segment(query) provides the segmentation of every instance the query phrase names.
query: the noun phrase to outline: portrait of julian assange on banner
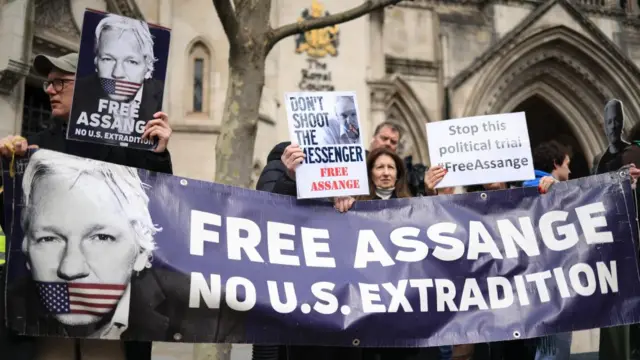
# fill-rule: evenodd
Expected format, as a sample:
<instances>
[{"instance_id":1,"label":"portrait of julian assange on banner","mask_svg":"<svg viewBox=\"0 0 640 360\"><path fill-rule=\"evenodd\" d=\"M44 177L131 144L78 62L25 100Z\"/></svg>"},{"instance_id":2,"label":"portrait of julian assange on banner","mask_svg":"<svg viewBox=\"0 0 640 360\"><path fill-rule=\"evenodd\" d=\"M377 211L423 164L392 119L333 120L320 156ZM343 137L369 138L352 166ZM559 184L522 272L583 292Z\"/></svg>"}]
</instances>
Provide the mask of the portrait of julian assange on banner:
<instances>
[{"instance_id":1,"label":"portrait of julian assange on banner","mask_svg":"<svg viewBox=\"0 0 640 360\"><path fill-rule=\"evenodd\" d=\"M498 341L640 322L640 283L635 243L638 236L634 196L627 170L556 183L545 196L530 188L435 197L399 199L389 202L357 201L348 213L338 213L329 203L301 206L291 197L150 172L40 149L14 162L3 158L5 233L9 241L6 283L8 327L22 335L183 342L209 342L376 347L431 346Z\"/></svg>"},{"instance_id":2,"label":"portrait of julian assange on banner","mask_svg":"<svg viewBox=\"0 0 640 360\"><path fill-rule=\"evenodd\" d=\"M141 149L151 150L158 144L156 139L141 138L146 123L154 118L154 114L162 110L164 88L170 40L170 30L138 20L118 15L86 10L84 16L79 54L79 60L70 119L67 134L68 139Z\"/></svg>"},{"instance_id":3,"label":"portrait of julian assange on banner","mask_svg":"<svg viewBox=\"0 0 640 360\"><path fill-rule=\"evenodd\" d=\"M479 116L427 123L426 128L430 160L431 164L437 164L448 170L447 174L436 188L528 180L535 178L532 155L525 114L524 112L512 113Z\"/></svg>"},{"instance_id":4,"label":"portrait of julian assange on banner","mask_svg":"<svg viewBox=\"0 0 640 360\"><path fill-rule=\"evenodd\" d=\"M362 142L361 125L355 92L297 92L285 94L285 98L291 142L299 145L305 154L303 162L296 170L296 178L298 198L318 198L369 194L369 189L365 150Z\"/></svg>"}]
</instances>

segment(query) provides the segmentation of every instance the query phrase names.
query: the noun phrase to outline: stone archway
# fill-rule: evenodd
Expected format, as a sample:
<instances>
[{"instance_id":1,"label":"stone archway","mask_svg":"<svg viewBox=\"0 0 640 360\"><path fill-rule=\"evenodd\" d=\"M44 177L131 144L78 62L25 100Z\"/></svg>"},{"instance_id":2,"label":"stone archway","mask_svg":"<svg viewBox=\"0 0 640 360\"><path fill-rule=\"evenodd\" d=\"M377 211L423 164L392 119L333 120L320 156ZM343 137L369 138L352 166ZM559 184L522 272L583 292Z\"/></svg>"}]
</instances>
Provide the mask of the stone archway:
<instances>
[{"instance_id":1,"label":"stone archway","mask_svg":"<svg viewBox=\"0 0 640 360\"><path fill-rule=\"evenodd\" d=\"M426 133L426 123L430 121L428 114L417 97L409 84L399 76L393 75L383 80L369 83L372 88L372 108L378 108L384 112L384 120L392 122L396 124L403 129L403 137L398 148L398 153L402 156L412 156L414 163L419 163L428 164L429 160Z\"/></svg>"},{"instance_id":2,"label":"stone archway","mask_svg":"<svg viewBox=\"0 0 640 360\"><path fill-rule=\"evenodd\" d=\"M510 111L515 112L519 112L524 111L527 115L527 127L532 149L541 143L551 140L556 140L563 144L571 147L573 153L570 164L571 172L571 178L579 178L590 174L589 168L590 160L585 155L584 150L568 124L566 116L549 100L547 96L535 94L526 99L521 102Z\"/></svg>"},{"instance_id":3,"label":"stone archway","mask_svg":"<svg viewBox=\"0 0 640 360\"><path fill-rule=\"evenodd\" d=\"M606 102L613 98L618 98L624 103L627 116L632 119L639 119L640 111L636 99L640 98L640 91L636 83L640 73L636 67L625 59L620 59L600 45L571 29L564 26L549 27L533 31L527 38L509 47L482 75L476 84L474 93L465 107L464 116L501 113L512 111L529 98L536 96L543 99L563 117L590 165L591 159L603 149L606 143L602 128L603 108ZM628 123L625 127L629 128L634 124Z\"/></svg>"}]
</instances>

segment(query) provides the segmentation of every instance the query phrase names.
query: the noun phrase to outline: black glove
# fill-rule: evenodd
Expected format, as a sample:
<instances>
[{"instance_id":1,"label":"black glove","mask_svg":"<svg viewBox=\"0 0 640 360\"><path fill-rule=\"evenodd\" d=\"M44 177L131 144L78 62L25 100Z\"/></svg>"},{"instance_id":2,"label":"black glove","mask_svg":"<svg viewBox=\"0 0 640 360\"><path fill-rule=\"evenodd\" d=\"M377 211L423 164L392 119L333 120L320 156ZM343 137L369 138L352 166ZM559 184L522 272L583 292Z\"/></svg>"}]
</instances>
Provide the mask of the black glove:
<instances>
[{"instance_id":1,"label":"black glove","mask_svg":"<svg viewBox=\"0 0 640 360\"><path fill-rule=\"evenodd\" d=\"M405 157L405 163L407 170L407 178L409 189L413 196L423 196L426 194L425 183L425 174L428 169L428 167L423 164L412 164L412 156Z\"/></svg>"}]
</instances>

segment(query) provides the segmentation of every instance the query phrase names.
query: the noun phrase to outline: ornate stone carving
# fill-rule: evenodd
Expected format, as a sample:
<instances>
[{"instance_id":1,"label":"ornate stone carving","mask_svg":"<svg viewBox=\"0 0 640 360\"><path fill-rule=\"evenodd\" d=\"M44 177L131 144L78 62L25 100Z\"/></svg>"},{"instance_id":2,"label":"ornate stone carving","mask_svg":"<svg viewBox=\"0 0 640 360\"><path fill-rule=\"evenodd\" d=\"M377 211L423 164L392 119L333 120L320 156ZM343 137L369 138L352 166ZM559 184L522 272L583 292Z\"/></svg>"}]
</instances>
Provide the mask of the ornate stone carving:
<instances>
[{"instance_id":1,"label":"ornate stone carving","mask_svg":"<svg viewBox=\"0 0 640 360\"><path fill-rule=\"evenodd\" d=\"M0 71L0 94L7 95L11 94L16 84L29 73L30 66L21 62L9 59L8 66L4 70Z\"/></svg>"},{"instance_id":2,"label":"ornate stone carving","mask_svg":"<svg viewBox=\"0 0 640 360\"><path fill-rule=\"evenodd\" d=\"M426 137L425 124L430 120L425 109L424 109L411 88L401 77L395 75L381 80L372 81L368 81L371 94L371 104L372 110L383 112L384 120L393 122L399 126L403 131L403 139L399 145L398 153L405 156L412 155L414 162L428 162L428 151Z\"/></svg>"},{"instance_id":3,"label":"ornate stone carving","mask_svg":"<svg viewBox=\"0 0 640 360\"><path fill-rule=\"evenodd\" d=\"M34 58L37 54L45 54L53 56L61 56L73 51L75 49L70 49L65 46L56 44L52 42L47 39L43 39L37 36L34 38L31 56L28 63L32 63Z\"/></svg>"},{"instance_id":4,"label":"ornate stone carving","mask_svg":"<svg viewBox=\"0 0 640 360\"><path fill-rule=\"evenodd\" d=\"M390 56L385 56L386 74L395 74L428 77L436 77L438 68L433 62L429 61L410 59L402 58L398 58Z\"/></svg>"},{"instance_id":5,"label":"ornate stone carving","mask_svg":"<svg viewBox=\"0 0 640 360\"><path fill-rule=\"evenodd\" d=\"M595 93L604 102L611 93L592 74L592 73L578 63L567 53L555 50L542 51L530 57L522 59L514 66L510 72L502 76L500 82L496 84L492 93L487 97L484 113L491 113L498 110L495 105L498 102L504 102L505 99L513 95L513 90L506 92L507 86L511 89L524 87L528 85L531 80L536 78L533 74L554 73L554 77L562 81L562 84L569 88L573 91L573 95L579 97L584 97L586 93ZM577 81L584 82L590 91L584 88L579 88L575 85ZM562 68L570 69L572 79L567 78ZM585 104L592 103L587 99L582 99Z\"/></svg>"},{"instance_id":6,"label":"ornate stone carving","mask_svg":"<svg viewBox=\"0 0 640 360\"><path fill-rule=\"evenodd\" d=\"M74 21L69 0L35 0L35 21L37 30L47 30L55 33L74 42L79 42L80 38L80 32Z\"/></svg>"},{"instance_id":7,"label":"ornate stone carving","mask_svg":"<svg viewBox=\"0 0 640 360\"><path fill-rule=\"evenodd\" d=\"M387 107L388 102L393 92L393 85L389 80L384 79L382 80L372 80L367 82L369 87L371 96L370 103L372 110L385 111Z\"/></svg>"},{"instance_id":8,"label":"ornate stone carving","mask_svg":"<svg viewBox=\"0 0 640 360\"><path fill-rule=\"evenodd\" d=\"M78 50L80 39L80 30L79 25L74 17L71 0L35 0L35 20L36 30L34 38L34 46L33 53L43 53L55 55L61 55L69 52ZM107 11L113 13L144 20L141 12L134 0L104 0ZM99 5L100 1L95 0L95 3Z\"/></svg>"},{"instance_id":9,"label":"ornate stone carving","mask_svg":"<svg viewBox=\"0 0 640 360\"><path fill-rule=\"evenodd\" d=\"M137 5L135 0L108 0L108 8L110 12L116 13L125 16L142 20L144 20L143 14Z\"/></svg>"},{"instance_id":10,"label":"ornate stone carving","mask_svg":"<svg viewBox=\"0 0 640 360\"><path fill-rule=\"evenodd\" d=\"M566 91L566 95L574 100L574 105L579 107L583 114L587 114L587 120L600 119L601 115L600 110L595 108L593 99L585 95L584 88L581 88L575 84L573 79L577 78L576 74L567 74L567 70L563 71L556 68L544 66L539 66L518 75L518 81L504 87L503 91L512 95L520 94L538 83L542 82L551 86L558 91ZM490 114L505 111L509 111L512 109L504 110L504 106L511 98L495 96L485 107L484 114ZM605 94L599 93L593 94L603 103L608 99ZM561 99L555 99L557 102Z\"/></svg>"},{"instance_id":11,"label":"ornate stone carving","mask_svg":"<svg viewBox=\"0 0 640 360\"><path fill-rule=\"evenodd\" d=\"M107 5L106 0L70 0L70 7L73 19L75 24L78 29L81 29L84 18L85 9L89 9L101 11L107 11Z\"/></svg>"},{"instance_id":12,"label":"ornate stone carving","mask_svg":"<svg viewBox=\"0 0 640 360\"><path fill-rule=\"evenodd\" d=\"M549 1L539 6L526 18L488 50L475 60L464 70L454 77L450 83L451 88L455 89L461 85L470 77L477 72L491 60L495 57L508 57L508 53L522 41L521 36L541 17L557 4L562 5L597 41L606 51L618 58L622 65L632 74L640 79L640 72L637 66L621 52L619 47L614 43L591 21L581 11L582 7L575 5L568 0L557 0L555 1ZM548 28L542 28L530 34L527 34L527 39L531 39L535 38L537 34L548 31ZM569 35L570 41L574 39Z\"/></svg>"}]
</instances>

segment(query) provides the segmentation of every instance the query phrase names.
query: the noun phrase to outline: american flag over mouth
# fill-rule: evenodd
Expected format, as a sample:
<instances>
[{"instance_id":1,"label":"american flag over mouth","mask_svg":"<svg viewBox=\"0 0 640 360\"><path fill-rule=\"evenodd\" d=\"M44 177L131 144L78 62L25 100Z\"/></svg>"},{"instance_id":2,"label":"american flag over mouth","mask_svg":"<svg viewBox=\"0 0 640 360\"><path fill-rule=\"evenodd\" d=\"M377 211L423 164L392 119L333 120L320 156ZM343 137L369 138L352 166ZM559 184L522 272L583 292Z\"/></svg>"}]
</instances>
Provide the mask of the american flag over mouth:
<instances>
[{"instance_id":1,"label":"american flag over mouth","mask_svg":"<svg viewBox=\"0 0 640 360\"><path fill-rule=\"evenodd\" d=\"M102 87L108 95L113 95L132 96L136 94L142 84L135 83L121 80L104 78L100 78L101 83Z\"/></svg>"},{"instance_id":2,"label":"american flag over mouth","mask_svg":"<svg viewBox=\"0 0 640 360\"><path fill-rule=\"evenodd\" d=\"M116 306L126 289L126 285L56 282L36 282L41 301L47 310L53 314L83 314L100 316L109 312Z\"/></svg>"}]
</instances>

